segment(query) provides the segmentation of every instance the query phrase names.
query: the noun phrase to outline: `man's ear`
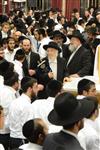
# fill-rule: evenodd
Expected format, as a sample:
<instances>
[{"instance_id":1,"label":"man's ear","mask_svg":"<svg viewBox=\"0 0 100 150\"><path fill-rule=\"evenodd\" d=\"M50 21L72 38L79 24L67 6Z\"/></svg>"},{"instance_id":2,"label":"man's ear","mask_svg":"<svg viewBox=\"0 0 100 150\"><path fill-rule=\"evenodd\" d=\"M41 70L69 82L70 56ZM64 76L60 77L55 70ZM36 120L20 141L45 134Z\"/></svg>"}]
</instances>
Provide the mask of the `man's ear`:
<instances>
[{"instance_id":1,"label":"man's ear","mask_svg":"<svg viewBox=\"0 0 100 150\"><path fill-rule=\"evenodd\" d=\"M85 90L83 90L83 95L86 96L87 96L87 91Z\"/></svg>"}]
</instances>

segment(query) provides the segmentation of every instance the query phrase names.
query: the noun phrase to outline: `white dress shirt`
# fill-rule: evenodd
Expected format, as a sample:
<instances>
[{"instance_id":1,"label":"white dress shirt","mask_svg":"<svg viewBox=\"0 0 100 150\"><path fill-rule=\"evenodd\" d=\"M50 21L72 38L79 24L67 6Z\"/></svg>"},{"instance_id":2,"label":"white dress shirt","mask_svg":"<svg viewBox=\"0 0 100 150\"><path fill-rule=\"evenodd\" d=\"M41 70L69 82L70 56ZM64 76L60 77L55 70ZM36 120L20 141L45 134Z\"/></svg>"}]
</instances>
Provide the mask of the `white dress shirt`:
<instances>
[{"instance_id":1,"label":"white dress shirt","mask_svg":"<svg viewBox=\"0 0 100 150\"><path fill-rule=\"evenodd\" d=\"M4 77L0 75L0 86L4 84Z\"/></svg>"},{"instance_id":2,"label":"white dress shirt","mask_svg":"<svg viewBox=\"0 0 100 150\"><path fill-rule=\"evenodd\" d=\"M23 150L42 150L43 149L42 146L39 145L34 143L27 143L29 144L25 144L19 147L20 148Z\"/></svg>"},{"instance_id":3,"label":"white dress shirt","mask_svg":"<svg viewBox=\"0 0 100 150\"><path fill-rule=\"evenodd\" d=\"M9 112L8 118L9 120L10 136L14 138L16 138L25 139L25 138L22 133L22 127L25 122L31 119L33 119L33 114L31 105L31 101L29 97L25 94L22 94L20 97L13 101L10 107Z\"/></svg>"},{"instance_id":4,"label":"white dress shirt","mask_svg":"<svg viewBox=\"0 0 100 150\"><path fill-rule=\"evenodd\" d=\"M79 100L85 98L85 96L83 95L78 95L75 97Z\"/></svg>"},{"instance_id":5,"label":"white dress shirt","mask_svg":"<svg viewBox=\"0 0 100 150\"><path fill-rule=\"evenodd\" d=\"M53 61L51 60L49 60L49 64L54 76L54 79L57 80L57 59Z\"/></svg>"},{"instance_id":6,"label":"white dress shirt","mask_svg":"<svg viewBox=\"0 0 100 150\"><path fill-rule=\"evenodd\" d=\"M47 44L52 40L48 37L44 38L40 41L41 46L40 44L39 50L39 54L41 58L43 58L47 56L46 50L42 47Z\"/></svg>"},{"instance_id":7,"label":"white dress shirt","mask_svg":"<svg viewBox=\"0 0 100 150\"><path fill-rule=\"evenodd\" d=\"M7 36L9 35L2 30L1 32L2 34L2 39L5 38L9 37Z\"/></svg>"},{"instance_id":8,"label":"white dress shirt","mask_svg":"<svg viewBox=\"0 0 100 150\"><path fill-rule=\"evenodd\" d=\"M62 130L63 132L68 134L74 137L78 140L77 134L76 134L73 132L63 129Z\"/></svg>"},{"instance_id":9,"label":"white dress shirt","mask_svg":"<svg viewBox=\"0 0 100 150\"><path fill-rule=\"evenodd\" d=\"M33 114L34 112L34 118L41 118L49 125L50 124L47 118L47 117L49 113L53 108L55 98L53 97L48 97L47 99L39 100L34 101L32 104Z\"/></svg>"},{"instance_id":10,"label":"white dress shirt","mask_svg":"<svg viewBox=\"0 0 100 150\"><path fill-rule=\"evenodd\" d=\"M19 81L20 79L20 82L23 77L23 72L22 63L20 61L16 60L13 61L14 67L15 72L17 72L19 76Z\"/></svg>"},{"instance_id":11,"label":"white dress shirt","mask_svg":"<svg viewBox=\"0 0 100 150\"><path fill-rule=\"evenodd\" d=\"M95 122L89 119L85 119L84 124L84 128L80 130L78 134L78 138L82 147L85 149L83 150L100 150L100 133L99 136L95 129L94 125L96 125L93 123Z\"/></svg>"},{"instance_id":12,"label":"white dress shirt","mask_svg":"<svg viewBox=\"0 0 100 150\"><path fill-rule=\"evenodd\" d=\"M9 112L9 108L11 104L14 100L15 99L16 99L15 95L16 91L11 87L7 86L4 85L4 87L3 85L1 89L0 87L0 104L4 109L4 114L5 118L4 125L3 129L0 129L0 134L5 134L9 133L8 122L7 117Z\"/></svg>"},{"instance_id":13,"label":"white dress shirt","mask_svg":"<svg viewBox=\"0 0 100 150\"><path fill-rule=\"evenodd\" d=\"M4 52L4 57L7 61L12 62L14 59L15 54L17 50L18 49L15 49L11 52L10 53L8 49L5 49Z\"/></svg>"},{"instance_id":14,"label":"white dress shirt","mask_svg":"<svg viewBox=\"0 0 100 150\"><path fill-rule=\"evenodd\" d=\"M49 133L57 132L61 130L62 128L63 127L52 125L48 120L48 115L53 108L54 104L54 102L55 98L53 97L49 97L46 99L40 100L36 100L36 101L32 103L32 106L34 118L40 118L44 120L48 126L49 128Z\"/></svg>"},{"instance_id":15,"label":"white dress shirt","mask_svg":"<svg viewBox=\"0 0 100 150\"><path fill-rule=\"evenodd\" d=\"M96 118L95 123L95 128L99 135L100 137L100 107L99 109L99 116Z\"/></svg>"},{"instance_id":16,"label":"white dress shirt","mask_svg":"<svg viewBox=\"0 0 100 150\"><path fill-rule=\"evenodd\" d=\"M4 150L4 148L2 144L0 144L0 150Z\"/></svg>"}]
</instances>

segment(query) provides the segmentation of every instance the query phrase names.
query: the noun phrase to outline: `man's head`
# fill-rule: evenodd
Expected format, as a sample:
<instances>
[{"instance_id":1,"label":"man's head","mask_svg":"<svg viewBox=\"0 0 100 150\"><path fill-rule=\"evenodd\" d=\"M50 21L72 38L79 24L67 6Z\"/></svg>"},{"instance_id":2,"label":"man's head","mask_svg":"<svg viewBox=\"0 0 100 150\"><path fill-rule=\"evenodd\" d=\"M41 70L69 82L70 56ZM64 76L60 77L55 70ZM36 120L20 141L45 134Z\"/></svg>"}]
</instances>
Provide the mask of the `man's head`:
<instances>
[{"instance_id":1,"label":"man's head","mask_svg":"<svg viewBox=\"0 0 100 150\"><path fill-rule=\"evenodd\" d=\"M0 62L4 57L4 51L2 46L0 46Z\"/></svg>"},{"instance_id":2,"label":"man's head","mask_svg":"<svg viewBox=\"0 0 100 150\"><path fill-rule=\"evenodd\" d=\"M59 94L55 99L54 105L54 109L49 113L48 118L48 119L52 124L62 126L65 128L70 130L70 128L72 132L78 133L79 129L83 127L83 123L82 123L84 118L86 117L93 111L94 107L94 102L92 101L90 101L85 98L82 100L77 100L75 96L70 93L66 92Z\"/></svg>"},{"instance_id":3,"label":"man's head","mask_svg":"<svg viewBox=\"0 0 100 150\"><path fill-rule=\"evenodd\" d=\"M62 83L60 81L56 80L51 80L47 85L46 87L47 95L51 97L54 97L58 95L56 94L59 94L61 92L62 88Z\"/></svg>"},{"instance_id":4,"label":"man's head","mask_svg":"<svg viewBox=\"0 0 100 150\"><path fill-rule=\"evenodd\" d=\"M4 113L3 108L0 104L0 129L2 129L4 124Z\"/></svg>"},{"instance_id":5,"label":"man's head","mask_svg":"<svg viewBox=\"0 0 100 150\"><path fill-rule=\"evenodd\" d=\"M26 54L28 54L31 50L31 41L27 38L28 39L24 39L22 42L22 47Z\"/></svg>"},{"instance_id":6,"label":"man's head","mask_svg":"<svg viewBox=\"0 0 100 150\"><path fill-rule=\"evenodd\" d=\"M19 38L22 34L20 31L16 31L14 34L14 38L17 43Z\"/></svg>"},{"instance_id":7,"label":"man's head","mask_svg":"<svg viewBox=\"0 0 100 150\"><path fill-rule=\"evenodd\" d=\"M24 50L20 49L18 50L17 51L15 55L15 59L21 62L23 62L25 58L25 54Z\"/></svg>"},{"instance_id":8,"label":"man's head","mask_svg":"<svg viewBox=\"0 0 100 150\"><path fill-rule=\"evenodd\" d=\"M36 118L37 119L27 121L23 126L23 127L22 131L24 136L28 139L29 142L34 143L39 145L43 145L43 143L47 134L48 134L48 128L44 121L42 119Z\"/></svg>"},{"instance_id":9,"label":"man's head","mask_svg":"<svg viewBox=\"0 0 100 150\"><path fill-rule=\"evenodd\" d=\"M48 58L52 60L56 59L58 55L59 52L61 52L61 50L58 45L57 43L53 42L49 42L49 44L48 45L44 45L43 47L47 52Z\"/></svg>"},{"instance_id":10,"label":"man's head","mask_svg":"<svg viewBox=\"0 0 100 150\"><path fill-rule=\"evenodd\" d=\"M96 13L96 18L98 21L99 23L100 21L100 9L98 9Z\"/></svg>"},{"instance_id":11,"label":"man's head","mask_svg":"<svg viewBox=\"0 0 100 150\"><path fill-rule=\"evenodd\" d=\"M2 31L6 33L8 32L10 28L9 23L5 22L2 24Z\"/></svg>"},{"instance_id":12,"label":"man's head","mask_svg":"<svg viewBox=\"0 0 100 150\"><path fill-rule=\"evenodd\" d=\"M73 31L73 33L71 37L69 48L69 50L73 52L74 51L82 44L84 40L82 34L77 30L75 31Z\"/></svg>"},{"instance_id":13,"label":"man's head","mask_svg":"<svg viewBox=\"0 0 100 150\"><path fill-rule=\"evenodd\" d=\"M10 72L9 74L9 71L7 75L7 72L5 76L4 74L4 84L11 87L17 91L19 88L19 78L18 73L14 72Z\"/></svg>"},{"instance_id":14,"label":"man's head","mask_svg":"<svg viewBox=\"0 0 100 150\"><path fill-rule=\"evenodd\" d=\"M61 16L60 15L57 19L59 23L63 25L65 22L65 17Z\"/></svg>"},{"instance_id":15,"label":"man's head","mask_svg":"<svg viewBox=\"0 0 100 150\"><path fill-rule=\"evenodd\" d=\"M22 91L28 95L28 96L32 98L33 96L37 96L38 91L38 87L37 80L31 77L25 76L27 77L24 77L21 81L21 87Z\"/></svg>"},{"instance_id":16,"label":"man's head","mask_svg":"<svg viewBox=\"0 0 100 150\"><path fill-rule=\"evenodd\" d=\"M95 83L92 81L87 79L83 79L79 81L77 86L78 90L78 94L80 95L89 96L96 96L96 90Z\"/></svg>"},{"instance_id":17,"label":"man's head","mask_svg":"<svg viewBox=\"0 0 100 150\"><path fill-rule=\"evenodd\" d=\"M86 117L94 121L98 116L99 114L99 104L97 98L92 96L88 96L87 99L94 102L94 107L93 111Z\"/></svg>"},{"instance_id":18,"label":"man's head","mask_svg":"<svg viewBox=\"0 0 100 150\"><path fill-rule=\"evenodd\" d=\"M57 43L57 44L61 46L62 44L66 42L66 37L63 33L58 30L54 31L53 32L51 38L52 40L53 38L53 41Z\"/></svg>"},{"instance_id":19,"label":"man's head","mask_svg":"<svg viewBox=\"0 0 100 150\"><path fill-rule=\"evenodd\" d=\"M35 30L34 31L34 36L37 41L40 41L40 37L39 30L37 29Z\"/></svg>"},{"instance_id":20,"label":"man's head","mask_svg":"<svg viewBox=\"0 0 100 150\"><path fill-rule=\"evenodd\" d=\"M41 40L46 37L46 34L45 29L41 28L37 31L40 31L38 32L40 36L40 40Z\"/></svg>"},{"instance_id":21,"label":"man's head","mask_svg":"<svg viewBox=\"0 0 100 150\"><path fill-rule=\"evenodd\" d=\"M13 51L14 51L15 46L15 42L14 38L9 37L7 40L7 44L8 50L12 52Z\"/></svg>"}]
</instances>

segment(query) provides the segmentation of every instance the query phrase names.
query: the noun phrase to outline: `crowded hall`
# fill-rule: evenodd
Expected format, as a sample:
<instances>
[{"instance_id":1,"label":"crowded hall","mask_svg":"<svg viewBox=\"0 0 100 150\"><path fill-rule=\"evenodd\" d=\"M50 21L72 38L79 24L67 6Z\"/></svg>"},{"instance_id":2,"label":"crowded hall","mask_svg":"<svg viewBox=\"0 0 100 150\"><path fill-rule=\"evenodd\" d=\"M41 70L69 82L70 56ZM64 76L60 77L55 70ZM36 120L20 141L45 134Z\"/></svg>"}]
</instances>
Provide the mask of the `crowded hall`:
<instances>
[{"instance_id":1,"label":"crowded hall","mask_svg":"<svg viewBox=\"0 0 100 150\"><path fill-rule=\"evenodd\" d=\"M0 2L0 78L0 150L100 150L100 0L61 0L57 1L51 0L36 0L14 0L10 2L3 0L4 3Z\"/></svg>"}]
</instances>

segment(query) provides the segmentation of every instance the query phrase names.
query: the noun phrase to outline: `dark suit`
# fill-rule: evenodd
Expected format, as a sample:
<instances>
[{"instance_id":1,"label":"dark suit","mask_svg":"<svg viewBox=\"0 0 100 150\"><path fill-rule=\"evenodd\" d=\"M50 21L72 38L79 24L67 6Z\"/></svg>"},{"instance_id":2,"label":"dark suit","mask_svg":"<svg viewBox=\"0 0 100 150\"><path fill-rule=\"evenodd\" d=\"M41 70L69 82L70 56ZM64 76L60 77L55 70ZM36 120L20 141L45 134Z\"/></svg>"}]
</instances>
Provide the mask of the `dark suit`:
<instances>
[{"instance_id":1,"label":"dark suit","mask_svg":"<svg viewBox=\"0 0 100 150\"><path fill-rule=\"evenodd\" d=\"M61 132L57 133L50 134L47 136L43 145L43 150L61 150L59 149L64 150L83 150L83 149L80 145L80 144L77 139L73 136L63 132L62 130Z\"/></svg>"},{"instance_id":2,"label":"dark suit","mask_svg":"<svg viewBox=\"0 0 100 150\"><path fill-rule=\"evenodd\" d=\"M75 54L67 66L68 68L69 75L73 74L77 74L82 77L82 76L89 75L90 75L91 70L92 66L92 60L90 51L86 49L82 46L81 46Z\"/></svg>"},{"instance_id":3,"label":"dark suit","mask_svg":"<svg viewBox=\"0 0 100 150\"><path fill-rule=\"evenodd\" d=\"M70 50L68 48L69 45L63 44L62 46L62 50L63 56L66 60L67 62L71 54Z\"/></svg>"},{"instance_id":4,"label":"dark suit","mask_svg":"<svg viewBox=\"0 0 100 150\"><path fill-rule=\"evenodd\" d=\"M48 75L48 71L49 72L53 70L50 68L49 62L47 57L42 60L44 61L45 59L44 65L43 63L44 67L42 67L42 66L38 68L38 72L37 75L38 73L40 83L44 84L45 86L50 80L50 79ZM68 75L66 64L66 60L63 58L57 57L57 80L62 81L63 81L63 78Z\"/></svg>"},{"instance_id":5,"label":"dark suit","mask_svg":"<svg viewBox=\"0 0 100 150\"><path fill-rule=\"evenodd\" d=\"M36 70L37 68L38 62L40 61L40 57L37 53L31 52L30 57L30 64L28 69L28 63L26 59L26 57L23 63L23 71L25 76L29 76L28 70L31 69ZM35 75L35 77L36 77L36 76Z\"/></svg>"}]
</instances>

